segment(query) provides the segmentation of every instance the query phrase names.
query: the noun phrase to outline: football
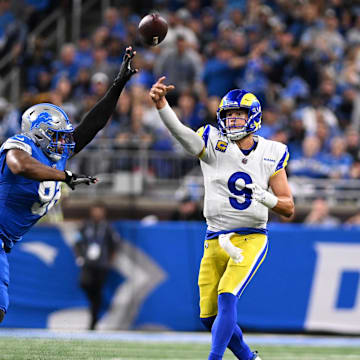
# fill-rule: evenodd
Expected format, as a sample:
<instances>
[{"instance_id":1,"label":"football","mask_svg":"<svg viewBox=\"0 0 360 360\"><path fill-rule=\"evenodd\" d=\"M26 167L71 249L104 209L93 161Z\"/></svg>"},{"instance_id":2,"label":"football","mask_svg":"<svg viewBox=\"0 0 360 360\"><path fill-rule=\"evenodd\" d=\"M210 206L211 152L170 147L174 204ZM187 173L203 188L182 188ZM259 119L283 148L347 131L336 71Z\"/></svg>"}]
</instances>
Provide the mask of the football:
<instances>
[{"instance_id":1,"label":"football","mask_svg":"<svg viewBox=\"0 0 360 360\"><path fill-rule=\"evenodd\" d=\"M168 29L168 25L166 20L157 13L151 13L142 18L140 22L138 27L139 33L141 38L144 43L150 46L155 46L163 41L167 33Z\"/></svg>"}]
</instances>

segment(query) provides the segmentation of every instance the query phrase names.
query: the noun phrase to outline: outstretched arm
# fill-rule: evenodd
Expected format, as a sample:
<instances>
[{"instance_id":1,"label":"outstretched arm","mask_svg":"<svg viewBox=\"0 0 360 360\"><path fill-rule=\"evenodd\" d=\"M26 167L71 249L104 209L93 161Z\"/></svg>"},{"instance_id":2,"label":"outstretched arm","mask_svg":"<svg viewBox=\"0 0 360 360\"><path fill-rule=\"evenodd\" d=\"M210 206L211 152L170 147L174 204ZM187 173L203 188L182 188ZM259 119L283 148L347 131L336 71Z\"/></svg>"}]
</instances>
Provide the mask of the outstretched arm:
<instances>
[{"instance_id":1,"label":"outstretched arm","mask_svg":"<svg viewBox=\"0 0 360 360\"><path fill-rule=\"evenodd\" d=\"M43 164L31 156L26 152L22 150L16 149L12 149L7 152L6 157L6 162L9 168L13 174L23 176L27 178L39 181L65 181L66 175L64 171L58 170L49 166Z\"/></svg>"},{"instance_id":2,"label":"outstretched arm","mask_svg":"<svg viewBox=\"0 0 360 360\"><path fill-rule=\"evenodd\" d=\"M62 171L43 164L24 151L19 149L9 149L6 155L6 163L11 172L15 175L19 175L33 180L42 181L61 181L66 183L73 191L77 185L82 184L90 185L90 183L96 183L97 179L90 176L74 174L68 170Z\"/></svg>"},{"instance_id":3,"label":"outstretched arm","mask_svg":"<svg viewBox=\"0 0 360 360\"><path fill-rule=\"evenodd\" d=\"M120 95L125 85L132 75L136 73L139 70L131 68L131 60L135 55L137 51L133 51L132 47L127 47L119 72L108 91L106 93L84 117L79 125L74 131L75 148L74 153L79 153L96 135L106 124L113 112L115 108Z\"/></svg>"},{"instance_id":4,"label":"outstretched arm","mask_svg":"<svg viewBox=\"0 0 360 360\"><path fill-rule=\"evenodd\" d=\"M173 84L168 86L162 83L166 77L161 77L152 87L150 91L150 95L158 110L160 116L163 122L170 132L190 154L197 156L201 154L203 150L205 145L203 139L198 136L193 130L182 124L175 113L171 108L168 103L165 97L168 91L170 91L174 88Z\"/></svg>"}]
</instances>

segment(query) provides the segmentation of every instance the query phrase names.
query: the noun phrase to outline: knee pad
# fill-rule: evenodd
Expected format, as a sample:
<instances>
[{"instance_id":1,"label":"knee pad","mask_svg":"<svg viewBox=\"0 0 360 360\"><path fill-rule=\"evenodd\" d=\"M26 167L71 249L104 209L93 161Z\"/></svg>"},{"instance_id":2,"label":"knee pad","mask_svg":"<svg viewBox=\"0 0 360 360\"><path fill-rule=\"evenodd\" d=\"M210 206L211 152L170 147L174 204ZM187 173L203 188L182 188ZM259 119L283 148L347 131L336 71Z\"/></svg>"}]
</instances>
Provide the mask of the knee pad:
<instances>
[{"instance_id":1,"label":"knee pad","mask_svg":"<svg viewBox=\"0 0 360 360\"><path fill-rule=\"evenodd\" d=\"M211 331L212 327L213 324L216 318L216 316L211 316L213 317L201 318L200 319L201 321L205 327L208 331Z\"/></svg>"},{"instance_id":2,"label":"knee pad","mask_svg":"<svg viewBox=\"0 0 360 360\"><path fill-rule=\"evenodd\" d=\"M2 322L5 316L5 312L4 311L0 309L0 324Z\"/></svg>"}]
</instances>

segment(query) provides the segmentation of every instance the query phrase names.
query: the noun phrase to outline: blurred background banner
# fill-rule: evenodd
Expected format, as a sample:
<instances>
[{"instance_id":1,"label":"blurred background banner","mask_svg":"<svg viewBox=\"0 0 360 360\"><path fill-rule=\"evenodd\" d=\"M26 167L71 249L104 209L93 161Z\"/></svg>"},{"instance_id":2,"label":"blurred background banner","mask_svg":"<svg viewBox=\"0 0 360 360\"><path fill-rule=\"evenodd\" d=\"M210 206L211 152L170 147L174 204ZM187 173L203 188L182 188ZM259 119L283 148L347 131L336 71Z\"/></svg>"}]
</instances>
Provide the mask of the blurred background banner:
<instances>
[{"instance_id":1,"label":"blurred background banner","mask_svg":"<svg viewBox=\"0 0 360 360\"><path fill-rule=\"evenodd\" d=\"M271 224L270 229L270 249L266 260L256 275L256 281L250 284L246 290L247 296L239 299L239 323L245 328L260 331L327 331L343 333L360 333L360 229L339 227L330 229L292 224L285 225ZM111 273L106 285L105 298L98 329L162 329L191 331L203 329L198 317L197 273L203 249L203 240L206 229L205 224L200 222L162 222L150 225L134 221L124 221L113 224L124 240L124 246L115 259ZM85 329L88 323L87 302L78 285L79 271L71 248L77 233L77 226L70 224L60 226L36 226L9 256L11 270L10 291L11 304L3 327Z\"/></svg>"}]
</instances>

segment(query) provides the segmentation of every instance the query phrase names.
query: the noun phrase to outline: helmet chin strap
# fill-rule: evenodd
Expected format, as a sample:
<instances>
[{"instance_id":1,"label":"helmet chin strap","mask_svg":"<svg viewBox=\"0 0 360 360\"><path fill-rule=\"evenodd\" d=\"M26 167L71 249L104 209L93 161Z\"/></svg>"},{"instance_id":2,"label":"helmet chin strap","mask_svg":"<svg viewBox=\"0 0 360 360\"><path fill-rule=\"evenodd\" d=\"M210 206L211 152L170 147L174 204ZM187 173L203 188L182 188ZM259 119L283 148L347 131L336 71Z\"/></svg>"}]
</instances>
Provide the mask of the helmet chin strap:
<instances>
[{"instance_id":1,"label":"helmet chin strap","mask_svg":"<svg viewBox=\"0 0 360 360\"><path fill-rule=\"evenodd\" d=\"M240 140L248 136L249 135L254 133L254 131L247 132L244 128L244 131L243 131L239 133L227 133L226 135L229 140L233 141Z\"/></svg>"},{"instance_id":2,"label":"helmet chin strap","mask_svg":"<svg viewBox=\"0 0 360 360\"><path fill-rule=\"evenodd\" d=\"M244 133L240 134L227 134L227 137L232 141L240 140L247 136L249 134L247 133Z\"/></svg>"},{"instance_id":3,"label":"helmet chin strap","mask_svg":"<svg viewBox=\"0 0 360 360\"><path fill-rule=\"evenodd\" d=\"M246 124L240 128L242 129L234 132L233 133L230 129L232 128L225 127L226 131L226 135L229 139L233 141L235 140L239 140L243 138L248 135L248 131L247 133L246 128L247 125Z\"/></svg>"},{"instance_id":4,"label":"helmet chin strap","mask_svg":"<svg viewBox=\"0 0 360 360\"><path fill-rule=\"evenodd\" d=\"M48 153L47 155L51 160L56 162L60 160L62 156L60 154L50 153L50 154Z\"/></svg>"}]
</instances>

